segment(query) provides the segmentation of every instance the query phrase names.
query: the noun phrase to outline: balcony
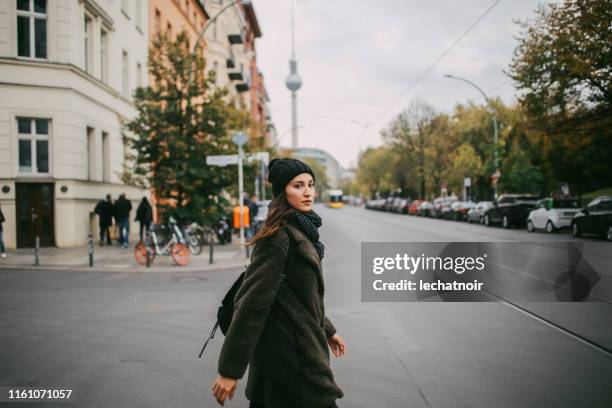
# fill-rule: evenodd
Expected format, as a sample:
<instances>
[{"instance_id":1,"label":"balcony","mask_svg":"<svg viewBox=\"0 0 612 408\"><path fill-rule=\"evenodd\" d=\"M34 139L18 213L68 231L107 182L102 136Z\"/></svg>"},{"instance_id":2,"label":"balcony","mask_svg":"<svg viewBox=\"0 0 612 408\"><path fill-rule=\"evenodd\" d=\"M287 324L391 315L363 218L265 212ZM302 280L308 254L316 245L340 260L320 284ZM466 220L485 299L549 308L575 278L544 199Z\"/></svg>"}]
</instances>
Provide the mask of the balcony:
<instances>
[{"instance_id":1,"label":"balcony","mask_svg":"<svg viewBox=\"0 0 612 408\"><path fill-rule=\"evenodd\" d=\"M228 74L228 78L229 76L230 80L239 81L243 81L243 77L242 73L238 71L239 72L229 72Z\"/></svg>"},{"instance_id":2,"label":"balcony","mask_svg":"<svg viewBox=\"0 0 612 408\"><path fill-rule=\"evenodd\" d=\"M242 82L235 85L237 91L240 93L248 91L250 88L250 84L247 82Z\"/></svg>"},{"instance_id":3,"label":"balcony","mask_svg":"<svg viewBox=\"0 0 612 408\"><path fill-rule=\"evenodd\" d=\"M242 34L229 34L228 36L228 40L231 45L241 44L245 43L244 42Z\"/></svg>"}]
</instances>

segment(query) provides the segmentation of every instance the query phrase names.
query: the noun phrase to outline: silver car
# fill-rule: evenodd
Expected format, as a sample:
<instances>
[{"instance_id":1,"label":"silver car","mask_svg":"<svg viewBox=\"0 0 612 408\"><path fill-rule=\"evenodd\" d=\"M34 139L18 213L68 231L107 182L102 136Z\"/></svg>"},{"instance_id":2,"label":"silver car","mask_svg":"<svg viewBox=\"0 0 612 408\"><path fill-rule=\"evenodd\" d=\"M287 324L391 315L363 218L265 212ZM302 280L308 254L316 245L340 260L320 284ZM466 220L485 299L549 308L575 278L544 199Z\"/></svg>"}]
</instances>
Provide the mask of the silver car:
<instances>
[{"instance_id":1,"label":"silver car","mask_svg":"<svg viewBox=\"0 0 612 408\"><path fill-rule=\"evenodd\" d=\"M481 201L476 204L475 208L469 210L466 218L468 223L476 222L482 224L483 222L485 212L490 208L493 207L493 203L490 201Z\"/></svg>"}]
</instances>

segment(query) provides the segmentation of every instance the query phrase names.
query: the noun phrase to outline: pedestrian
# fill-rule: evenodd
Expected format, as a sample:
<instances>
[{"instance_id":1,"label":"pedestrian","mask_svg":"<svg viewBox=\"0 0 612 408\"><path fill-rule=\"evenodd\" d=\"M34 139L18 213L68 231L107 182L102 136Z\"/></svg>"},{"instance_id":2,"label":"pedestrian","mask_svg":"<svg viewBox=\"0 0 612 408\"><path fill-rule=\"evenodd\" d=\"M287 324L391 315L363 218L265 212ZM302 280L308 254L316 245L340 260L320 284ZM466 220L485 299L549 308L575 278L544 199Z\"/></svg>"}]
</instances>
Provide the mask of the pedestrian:
<instances>
[{"instance_id":1,"label":"pedestrian","mask_svg":"<svg viewBox=\"0 0 612 408\"><path fill-rule=\"evenodd\" d=\"M249 209L250 229L250 237L254 236L256 234L258 227L258 225L256 225L256 217L258 214L259 209L257 204L258 198L257 200L257 195L253 194L250 199L248 205Z\"/></svg>"},{"instance_id":2,"label":"pedestrian","mask_svg":"<svg viewBox=\"0 0 612 408\"><path fill-rule=\"evenodd\" d=\"M130 219L130 213L132 209L132 204L130 200L127 200L125 194L122 193L116 201L115 204L115 217L119 231L119 243L125 248L129 247Z\"/></svg>"},{"instance_id":3,"label":"pedestrian","mask_svg":"<svg viewBox=\"0 0 612 408\"><path fill-rule=\"evenodd\" d=\"M295 159L283 158L270 161L268 181L272 182L274 197L266 219L261 229L248 244L255 245L250 264L235 298L233 318L222 346L218 362L218 376L212 387L212 393L221 406L234 395L238 381L250 367L245 393L251 408L282 408L293 407L326 408L337 407L335 400L343 397L343 392L335 382L330 365L329 347L337 358L344 355L346 350L344 341L325 314L323 297L324 284L321 260L324 255L324 245L319 240L318 229L321 225L321 219L313 210L315 174L307 164Z\"/></svg>"},{"instance_id":4,"label":"pedestrian","mask_svg":"<svg viewBox=\"0 0 612 408\"><path fill-rule=\"evenodd\" d=\"M135 220L140 222L140 241L144 241L143 236L143 231L148 232L153 218L152 213L152 208L146 197L143 197L136 211L136 216Z\"/></svg>"},{"instance_id":5,"label":"pedestrian","mask_svg":"<svg viewBox=\"0 0 612 408\"><path fill-rule=\"evenodd\" d=\"M105 239L107 245L112 245L110 230L114 213L114 209L110 194L107 194L105 200L100 200L95 207L94 211L99 217L99 226L100 246L104 245Z\"/></svg>"},{"instance_id":6,"label":"pedestrian","mask_svg":"<svg viewBox=\"0 0 612 408\"><path fill-rule=\"evenodd\" d=\"M6 250L5 245L3 239L3 223L5 222L5 218L1 208L0 206L0 256L3 258L7 258Z\"/></svg>"}]
</instances>

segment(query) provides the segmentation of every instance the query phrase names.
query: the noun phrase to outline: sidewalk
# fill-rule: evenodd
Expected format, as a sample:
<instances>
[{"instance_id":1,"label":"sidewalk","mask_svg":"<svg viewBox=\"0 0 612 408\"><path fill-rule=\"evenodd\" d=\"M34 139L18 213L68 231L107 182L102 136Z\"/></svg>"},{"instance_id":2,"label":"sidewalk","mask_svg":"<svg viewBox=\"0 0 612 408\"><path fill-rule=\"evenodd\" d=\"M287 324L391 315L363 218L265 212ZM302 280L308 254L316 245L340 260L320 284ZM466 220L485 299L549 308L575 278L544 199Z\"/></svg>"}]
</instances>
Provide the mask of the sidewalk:
<instances>
[{"instance_id":1,"label":"sidewalk","mask_svg":"<svg viewBox=\"0 0 612 408\"><path fill-rule=\"evenodd\" d=\"M210 247L204 246L201 255L192 255L190 264L184 267L176 266L170 256L156 256L150 268L138 264L135 259L133 243L129 248L123 248L115 244L111 247L94 245L94 267L89 266L88 246L68 248L40 248L39 253L39 266L34 266L34 248L11 250L7 252L8 258L0 258L0 269L60 270L126 272L191 272L242 268L249 263L245 250L236 241L232 244L226 245L213 245L213 263L209 263Z\"/></svg>"}]
</instances>

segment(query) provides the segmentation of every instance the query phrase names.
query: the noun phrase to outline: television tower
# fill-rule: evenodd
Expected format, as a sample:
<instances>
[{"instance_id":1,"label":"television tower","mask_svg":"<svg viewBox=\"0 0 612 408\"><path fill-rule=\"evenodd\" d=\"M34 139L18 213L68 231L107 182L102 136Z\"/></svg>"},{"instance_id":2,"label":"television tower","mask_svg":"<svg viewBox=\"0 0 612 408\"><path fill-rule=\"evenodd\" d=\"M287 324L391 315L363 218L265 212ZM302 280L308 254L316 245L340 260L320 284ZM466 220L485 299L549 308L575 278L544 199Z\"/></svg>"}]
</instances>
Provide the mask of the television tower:
<instances>
[{"instance_id":1,"label":"television tower","mask_svg":"<svg viewBox=\"0 0 612 408\"><path fill-rule=\"evenodd\" d=\"M295 56L295 0L293 0L292 3L291 30L291 60L289 61L290 73L286 79L286 86L291 91L292 107L292 148L294 149L298 147L297 118L297 91L301 88L302 82L301 78L297 72L297 62Z\"/></svg>"}]
</instances>

